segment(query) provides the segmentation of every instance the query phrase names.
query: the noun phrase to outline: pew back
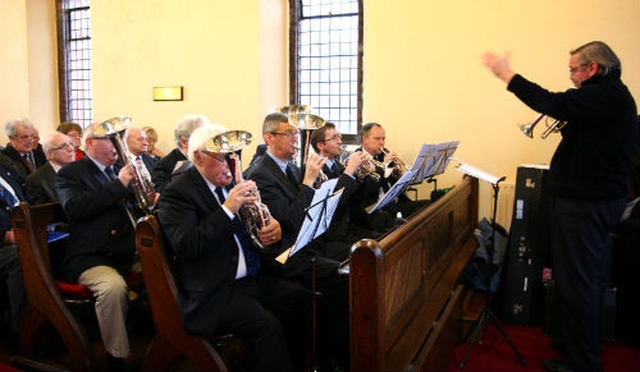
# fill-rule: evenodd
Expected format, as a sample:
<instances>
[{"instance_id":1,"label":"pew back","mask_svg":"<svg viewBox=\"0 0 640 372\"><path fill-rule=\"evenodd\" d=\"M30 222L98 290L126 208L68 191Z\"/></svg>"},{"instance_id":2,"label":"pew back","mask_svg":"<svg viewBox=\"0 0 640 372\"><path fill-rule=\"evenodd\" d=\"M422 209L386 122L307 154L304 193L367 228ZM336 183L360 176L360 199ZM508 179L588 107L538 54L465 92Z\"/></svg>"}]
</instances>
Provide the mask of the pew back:
<instances>
[{"instance_id":1,"label":"pew back","mask_svg":"<svg viewBox=\"0 0 640 372\"><path fill-rule=\"evenodd\" d=\"M438 359L446 360L444 366L428 357L437 349L436 341L448 338L456 342L461 337L444 333L446 322L456 317L455 308L461 289L457 284L460 274L477 245L473 236L473 232L478 219L478 184L476 179L465 179L463 183L429 206L410 218L408 222L379 241L365 239L356 243L350 257L350 294L351 370L357 371L394 370L419 370L425 368L445 368L453 355L438 355Z\"/></svg>"}]
</instances>

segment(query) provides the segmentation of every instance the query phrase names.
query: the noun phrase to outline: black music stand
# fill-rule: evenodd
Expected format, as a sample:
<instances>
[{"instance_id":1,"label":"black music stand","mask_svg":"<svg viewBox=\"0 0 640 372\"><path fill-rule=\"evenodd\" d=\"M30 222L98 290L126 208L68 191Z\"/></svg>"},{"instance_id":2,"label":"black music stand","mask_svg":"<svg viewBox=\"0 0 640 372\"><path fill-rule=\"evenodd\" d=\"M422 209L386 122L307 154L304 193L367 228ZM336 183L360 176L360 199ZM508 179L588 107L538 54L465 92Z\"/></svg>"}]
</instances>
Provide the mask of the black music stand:
<instances>
[{"instance_id":1,"label":"black music stand","mask_svg":"<svg viewBox=\"0 0 640 372\"><path fill-rule=\"evenodd\" d=\"M489 272L486 278L487 283L485 295L485 305L478 319L476 320L472 329L472 336L463 358L457 368L463 369L471 349L478 338L487 322L491 321L509 343L515 353L520 359L521 365L526 365L526 362L506 332L501 325L498 319L491 309L492 294L491 293L491 279L499 267L491 262ZM503 181L506 177L502 177L492 184L493 190L493 210L491 222L491 236L488 251L490 259L492 257L495 249L496 219L499 188L499 183Z\"/></svg>"}]
</instances>

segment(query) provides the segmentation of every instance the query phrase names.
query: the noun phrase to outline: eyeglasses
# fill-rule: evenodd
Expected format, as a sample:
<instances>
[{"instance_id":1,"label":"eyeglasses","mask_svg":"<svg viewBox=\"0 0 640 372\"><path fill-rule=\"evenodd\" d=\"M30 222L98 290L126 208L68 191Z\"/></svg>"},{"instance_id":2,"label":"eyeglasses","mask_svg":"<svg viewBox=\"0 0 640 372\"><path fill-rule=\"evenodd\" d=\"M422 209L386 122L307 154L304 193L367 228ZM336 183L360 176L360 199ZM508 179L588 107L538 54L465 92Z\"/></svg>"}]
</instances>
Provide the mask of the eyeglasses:
<instances>
[{"instance_id":1,"label":"eyeglasses","mask_svg":"<svg viewBox=\"0 0 640 372\"><path fill-rule=\"evenodd\" d=\"M219 155L217 155L211 152L204 150L200 151L217 161L221 163L226 163L226 156L224 155L217 154Z\"/></svg>"},{"instance_id":2,"label":"eyeglasses","mask_svg":"<svg viewBox=\"0 0 640 372\"><path fill-rule=\"evenodd\" d=\"M324 140L325 142L328 141L337 141L342 139L342 136L339 134L337 134L329 138L327 138Z\"/></svg>"},{"instance_id":3,"label":"eyeglasses","mask_svg":"<svg viewBox=\"0 0 640 372\"><path fill-rule=\"evenodd\" d=\"M19 136L13 137L16 138L20 141L30 141L34 140L34 136L32 135L21 135Z\"/></svg>"},{"instance_id":4,"label":"eyeglasses","mask_svg":"<svg viewBox=\"0 0 640 372\"><path fill-rule=\"evenodd\" d=\"M285 133L273 132L270 134L275 135L279 135L286 136L290 139L291 139L295 138L298 134L298 132L296 131L290 131Z\"/></svg>"},{"instance_id":5,"label":"eyeglasses","mask_svg":"<svg viewBox=\"0 0 640 372\"><path fill-rule=\"evenodd\" d=\"M62 149L66 150L70 148L74 148L75 146L73 142L66 142L55 148L51 148L50 151L55 151L61 149Z\"/></svg>"},{"instance_id":6,"label":"eyeglasses","mask_svg":"<svg viewBox=\"0 0 640 372\"><path fill-rule=\"evenodd\" d=\"M578 69L583 68L589 65L589 63L583 63L585 64L581 64L578 66L574 66L576 67L569 66L569 71L570 73L574 73L578 71Z\"/></svg>"}]
</instances>

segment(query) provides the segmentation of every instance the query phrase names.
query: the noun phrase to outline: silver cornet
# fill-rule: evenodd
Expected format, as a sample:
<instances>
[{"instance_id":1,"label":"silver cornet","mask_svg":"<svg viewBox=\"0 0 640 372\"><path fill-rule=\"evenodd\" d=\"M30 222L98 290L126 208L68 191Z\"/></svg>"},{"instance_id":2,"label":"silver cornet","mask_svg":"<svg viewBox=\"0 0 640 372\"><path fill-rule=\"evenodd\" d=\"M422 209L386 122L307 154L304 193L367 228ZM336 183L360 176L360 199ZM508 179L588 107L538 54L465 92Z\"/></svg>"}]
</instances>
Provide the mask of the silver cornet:
<instances>
[{"instance_id":1,"label":"silver cornet","mask_svg":"<svg viewBox=\"0 0 640 372\"><path fill-rule=\"evenodd\" d=\"M546 128L543 132L541 136L542 139L546 139L551 133L555 132L559 132L568 122L552 118L549 116L541 113L530 123L519 126L521 131L530 138L533 138L533 131L536 125L544 118ZM548 120L552 120L550 124Z\"/></svg>"}]
</instances>

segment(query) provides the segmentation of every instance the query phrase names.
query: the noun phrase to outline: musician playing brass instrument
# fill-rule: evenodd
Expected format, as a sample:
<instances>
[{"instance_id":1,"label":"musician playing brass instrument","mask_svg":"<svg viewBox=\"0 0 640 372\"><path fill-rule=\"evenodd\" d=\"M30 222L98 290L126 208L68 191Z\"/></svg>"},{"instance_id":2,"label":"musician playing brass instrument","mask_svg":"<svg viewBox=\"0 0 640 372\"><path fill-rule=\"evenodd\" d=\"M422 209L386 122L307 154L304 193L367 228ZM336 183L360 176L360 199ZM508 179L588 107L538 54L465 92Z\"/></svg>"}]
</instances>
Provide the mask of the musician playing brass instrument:
<instances>
[{"instance_id":1,"label":"musician playing brass instrument","mask_svg":"<svg viewBox=\"0 0 640 372\"><path fill-rule=\"evenodd\" d=\"M327 158L322 170L329 180L343 176L354 177L360 168L366 166L371 156L361 151L352 153L345 166L339 161L343 152L341 136L333 123L326 123L323 127L314 131L311 137L311 145L318 154ZM332 241L341 241L351 244L363 238L375 238L381 234L372 230L363 228L352 222L351 213L352 195L360 190L362 184L358 183L357 187L353 188L351 193L343 193L339 204L334 214L331 225L325 236L325 240ZM349 250L332 253L328 252L329 257L342 261L348 258Z\"/></svg>"},{"instance_id":2,"label":"musician playing brass instrument","mask_svg":"<svg viewBox=\"0 0 640 372\"><path fill-rule=\"evenodd\" d=\"M249 369L272 371L302 369L306 353L306 328L310 302L309 292L296 284L269 274L268 265L262 258L261 251L253 243L244 225L235 215L243 204L255 202L257 198L252 191L257 187L253 181L242 181L231 187L232 178L225 154L209 146L215 136L228 131L223 127L205 125L195 130L189 139L188 156L194 165L164 188L159 201L159 220L175 256L175 273L181 286L179 300L182 320L187 333L202 337L210 337L219 326L231 331L253 344L254 358ZM281 240L282 232L279 221L272 217L269 224L260 231L260 239L266 247Z\"/></svg>"},{"instance_id":3,"label":"musician playing brass instrument","mask_svg":"<svg viewBox=\"0 0 640 372\"><path fill-rule=\"evenodd\" d=\"M378 213L367 214L365 209L375 203L392 185L396 183L401 175L400 170L405 167L395 153L384 148L386 137L384 128L379 123L368 123L363 126L361 132L362 147L358 149L363 151L370 155L376 163L386 165L377 167L376 171L379 176L377 180L372 177L365 178L363 187L358 194L357 206L352 209L354 221L361 224L365 228L384 232L394 226L394 220L398 212L405 218L430 203L426 200L413 201L404 194L399 195L397 202L391 204Z\"/></svg>"},{"instance_id":4,"label":"musician playing brass instrument","mask_svg":"<svg viewBox=\"0 0 640 372\"><path fill-rule=\"evenodd\" d=\"M311 203L314 193L313 184L326 159L312 153L307 161L304 177L298 167L290 161L296 152L296 144L298 140L298 129L289 122L289 117L282 113L272 113L265 117L262 128L264 141L267 145L266 153L248 168L244 175L245 179L253 180L259 188L263 203L267 205L273 217L279 220L282 228L282 246L278 249L267 249L267 254L274 258L294 244L305 217L306 209ZM319 237L290 257L280 269L284 276L301 283L305 287L312 288L312 271L311 258L315 259L316 289L324 295L319 304L319 356L321 361L331 354L344 368L348 370L349 331L348 308L348 277L338 275L339 261L326 256L327 244ZM357 185L357 181L345 175L338 182L336 189L352 187Z\"/></svg>"}]
</instances>

